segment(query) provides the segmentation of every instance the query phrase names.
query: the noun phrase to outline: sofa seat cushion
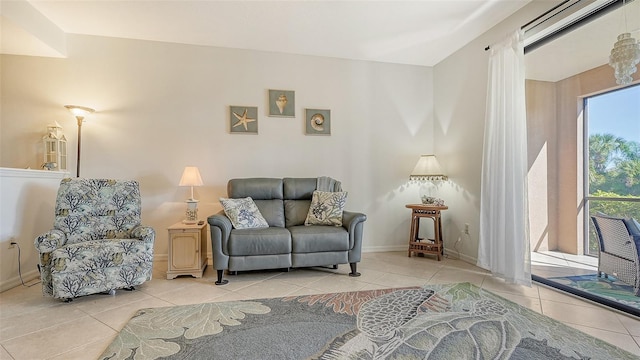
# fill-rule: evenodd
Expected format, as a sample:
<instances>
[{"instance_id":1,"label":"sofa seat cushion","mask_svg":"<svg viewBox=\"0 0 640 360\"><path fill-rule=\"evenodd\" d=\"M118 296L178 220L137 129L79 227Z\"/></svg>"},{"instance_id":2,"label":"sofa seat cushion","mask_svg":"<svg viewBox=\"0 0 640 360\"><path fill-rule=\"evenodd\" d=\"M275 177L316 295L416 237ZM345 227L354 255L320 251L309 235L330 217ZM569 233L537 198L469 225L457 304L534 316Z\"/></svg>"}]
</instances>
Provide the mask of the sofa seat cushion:
<instances>
[{"instance_id":1,"label":"sofa seat cushion","mask_svg":"<svg viewBox=\"0 0 640 360\"><path fill-rule=\"evenodd\" d=\"M293 253L309 253L318 252L345 251L349 251L349 233L345 228L341 227L316 225L306 226L295 226L288 228L291 233L292 241L292 247Z\"/></svg>"},{"instance_id":2,"label":"sofa seat cushion","mask_svg":"<svg viewBox=\"0 0 640 360\"><path fill-rule=\"evenodd\" d=\"M290 233L287 229L278 227L271 227L262 229L235 229L231 231L228 243L228 255L233 256L272 255L290 253L292 248L291 243L291 237Z\"/></svg>"},{"instance_id":3,"label":"sofa seat cushion","mask_svg":"<svg viewBox=\"0 0 640 360\"><path fill-rule=\"evenodd\" d=\"M137 239L111 239L107 240L99 240L87 241L70 245L54 250L50 255L52 259L52 274L79 272L85 273L89 271L140 263L147 262L151 263L153 259L153 253L147 249L147 243Z\"/></svg>"}]
</instances>

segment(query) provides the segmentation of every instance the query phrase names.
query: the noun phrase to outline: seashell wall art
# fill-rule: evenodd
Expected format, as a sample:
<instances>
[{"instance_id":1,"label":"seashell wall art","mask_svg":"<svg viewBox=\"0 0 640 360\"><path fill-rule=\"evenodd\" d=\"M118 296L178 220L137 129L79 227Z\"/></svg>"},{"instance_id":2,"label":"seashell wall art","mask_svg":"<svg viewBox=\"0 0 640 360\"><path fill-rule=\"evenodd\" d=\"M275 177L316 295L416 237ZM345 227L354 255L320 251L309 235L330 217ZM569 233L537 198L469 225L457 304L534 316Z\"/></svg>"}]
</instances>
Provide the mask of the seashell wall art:
<instances>
[{"instance_id":1,"label":"seashell wall art","mask_svg":"<svg viewBox=\"0 0 640 360\"><path fill-rule=\"evenodd\" d=\"M269 105L268 103L269 115L267 116L280 117L295 117L295 92L290 90L271 90L267 90L269 94L268 97Z\"/></svg>"},{"instance_id":2,"label":"seashell wall art","mask_svg":"<svg viewBox=\"0 0 640 360\"><path fill-rule=\"evenodd\" d=\"M331 117L330 110L314 109L305 109L305 131L306 135L331 135Z\"/></svg>"}]
</instances>

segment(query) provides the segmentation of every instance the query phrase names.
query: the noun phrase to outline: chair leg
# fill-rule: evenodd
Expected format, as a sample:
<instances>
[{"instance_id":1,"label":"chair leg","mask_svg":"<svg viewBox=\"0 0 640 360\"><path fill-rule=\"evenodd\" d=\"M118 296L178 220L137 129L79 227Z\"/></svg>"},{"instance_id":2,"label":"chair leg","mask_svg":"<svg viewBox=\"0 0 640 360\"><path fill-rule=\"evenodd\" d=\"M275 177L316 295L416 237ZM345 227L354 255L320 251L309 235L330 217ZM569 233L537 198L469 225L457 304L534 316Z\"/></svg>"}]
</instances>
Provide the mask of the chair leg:
<instances>
[{"instance_id":1,"label":"chair leg","mask_svg":"<svg viewBox=\"0 0 640 360\"><path fill-rule=\"evenodd\" d=\"M224 270L217 270L217 280L215 283L215 285L224 285L228 283L228 280L224 279L224 280L222 279Z\"/></svg>"},{"instance_id":2,"label":"chair leg","mask_svg":"<svg viewBox=\"0 0 640 360\"><path fill-rule=\"evenodd\" d=\"M349 276L354 277L359 277L361 275L358 271L357 273L357 263L350 263L351 273L349 273Z\"/></svg>"}]
</instances>

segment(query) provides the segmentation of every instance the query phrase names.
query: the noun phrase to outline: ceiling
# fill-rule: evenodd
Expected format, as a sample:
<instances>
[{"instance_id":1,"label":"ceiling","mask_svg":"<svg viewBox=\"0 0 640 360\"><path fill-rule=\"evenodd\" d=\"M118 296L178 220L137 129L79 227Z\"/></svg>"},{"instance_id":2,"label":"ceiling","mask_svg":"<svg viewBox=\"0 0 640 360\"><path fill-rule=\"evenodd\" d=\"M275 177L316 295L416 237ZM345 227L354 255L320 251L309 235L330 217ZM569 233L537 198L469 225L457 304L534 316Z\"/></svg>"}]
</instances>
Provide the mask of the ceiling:
<instances>
[{"instance_id":1,"label":"ceiling","mask_svg":"<svg viewBox=\"0 0 640 360\"><path fill-rule=\"evenodd\" d=\"M630 31L637 40L640 36L640 1L630 1L624 6L608 13L549 43L528 53L525 57L526 78L530 79L555 82L608 63L609 54L619 34Z\"/></svg>"},{"instance_id":2,"label":"ceiling","mask_svg":"<svg viewBox=\"0 0 640 360\"><path fill-rule=\"evenodd\" d=\"M278 1L156 0L0 0L0 20L2 27L1 52L7 54L65 57L65 36L69 33L265 51L426 66L435 65L527 4L531 0L429 0L407 1L341 0L331 1L287 0ZM610 50L617 37L624 29L625 14L628 28L636 38L640 37L640 1L631 1L624 8L612 12L526 55L527 78L548 81L557 81L607 63ZM10 6L22 5L16 22L7 15ZM28 9L28 20L35 18L40 24L36 26L21 26L20 19L24 20ZM58 40L51 36L57 31L61 34Z\"/></svg>"},{"instance_id":3,"label":"ceiling","mask_svg":"<svg viewBox=\"0 0 640 360\"><path fill-rule=\"evenodd\" d=\"M291 1L139 0L124 1L106 0L29 0L28 4L65 33L81 34L266 51L427 66L433 66L531 1L527 0L467 0L375 1L362 0L348 1ZM51 56L50 52L36 40L28 39L28 33L5 18L2 22L3 32L2 52L26 55ZM25 0L0 0L4 3Z\"/></svg>"}]
</instances>

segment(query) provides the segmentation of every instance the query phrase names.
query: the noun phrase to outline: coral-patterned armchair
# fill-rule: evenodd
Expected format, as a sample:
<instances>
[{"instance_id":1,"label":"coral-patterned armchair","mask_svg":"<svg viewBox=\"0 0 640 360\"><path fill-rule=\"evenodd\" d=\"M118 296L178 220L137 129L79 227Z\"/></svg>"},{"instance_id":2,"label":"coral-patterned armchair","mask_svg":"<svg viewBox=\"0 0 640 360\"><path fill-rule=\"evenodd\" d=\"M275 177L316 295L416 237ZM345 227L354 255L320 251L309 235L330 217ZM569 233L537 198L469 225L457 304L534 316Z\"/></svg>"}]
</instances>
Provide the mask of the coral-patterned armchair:
<instances>
[{"instance_id":1,"label":"coral-patterned armchair","mask_svg":"<svg viewBox=\"0 0 640 360\"><path fill-rule=\"evenodd\" d=\"M155 232L151 227L141 225L141 200L138 181L102 179L65 178L61 182L56 201L54 228L35 239L35 246L40 254L40 269L44 294L68 301L76 297L120 289L131 289L151 279L152 275L153 255Z\"/></svg>"}]
</instances>

